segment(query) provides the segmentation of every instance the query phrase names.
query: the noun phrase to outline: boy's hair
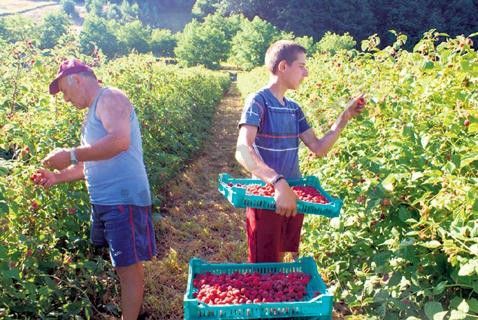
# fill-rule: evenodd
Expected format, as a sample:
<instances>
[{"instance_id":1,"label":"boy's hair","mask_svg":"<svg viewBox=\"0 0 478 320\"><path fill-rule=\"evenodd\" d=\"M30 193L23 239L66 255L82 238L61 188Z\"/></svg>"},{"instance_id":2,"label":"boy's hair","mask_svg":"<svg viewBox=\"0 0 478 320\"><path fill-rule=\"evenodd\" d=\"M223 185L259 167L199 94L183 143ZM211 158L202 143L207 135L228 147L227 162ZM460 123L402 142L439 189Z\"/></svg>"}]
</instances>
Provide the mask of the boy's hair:
<instances>
[{"instance_id":1,"label":"boy's hair","mask_svg":"<svg viewBox=\"0 0 478 320\"><path fill-rule=\"evenodd\" d=\"M265 56L265 64L268 70L274 74L276 73L278 64L284 59L290 66L296 58L298 53L306 53L306 49L302 46L290 40L279 40L272 44L268 49Z\"/></svg>"}]
</instances>

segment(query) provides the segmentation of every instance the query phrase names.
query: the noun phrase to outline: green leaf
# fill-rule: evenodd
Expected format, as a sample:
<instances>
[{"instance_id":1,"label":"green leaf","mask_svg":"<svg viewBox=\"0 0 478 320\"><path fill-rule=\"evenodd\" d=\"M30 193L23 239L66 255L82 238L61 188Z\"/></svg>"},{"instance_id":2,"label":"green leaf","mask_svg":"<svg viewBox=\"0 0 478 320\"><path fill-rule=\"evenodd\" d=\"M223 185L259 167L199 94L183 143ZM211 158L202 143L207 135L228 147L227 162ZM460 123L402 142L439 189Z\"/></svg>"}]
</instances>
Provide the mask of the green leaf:
<instances>
[{"instance_id":1,"label":"green leaf","mask_svg":"<svg viewBox=\"0 0 478 320\"><path fill-rule=\"evenodd\" d=\"M390 286L394 286L399 284L402 278L402 274L399 272L395 272L389 280L388 285Z\"/></svg>"},{"instance_id":2,"label":"green leaf","mask_svg":"<svg viewBox=\"0 0 478 320\"><path fill-rule=\"evenodd\" d=\"M450 173L454 173L452 172L456 169L456 165L452 162L447 162L443 168L445 170L449 172Z\"/></svg>"},{"instance_id":3,"label":"green leaf","mask_svg":"<svg viewBox=\"0 0 478 320\"><path fill-rule=\"evenodd\" d=\"M394 187L394 185L393 185L396 180L395 176L393 174L389 174L382 182L383 183L381 183L384 189L390 192L393 191Z\"/></svg>"},{"instance_id":4,"label":"green leaf","mask_svg":"<svg viewBox=\"0 0 478 320\"><path fill-rule=\"evenodd\" d=\"M0 201L0 215L3 215L8 213L9 212L9 208L6 202L7 201L1 200Z\"/></svg>"},{"instance_id":5,"label":"green leaf","mask_svg":"<svg viewBox=\"0 0 478 320\"><path fill-rule=\"evenodd\" d=\"M465 299L463 299L461 303L460 303L458 307L458 311L461 311L465 313L468 313L469 309L468 303L467 303Z\"/></svg>"},{"instance_id":6,"label":"green leaf","mask_svg":"<svg viewBox=\"0 0 478 320\"><path fill-rule=\"evenodd\" d=\"M452 310L450 316L449 320L460 320L465 319L467 314L459 310Z\"/></svg>"},{"instance_id":7,"label":"green leaf","mask_svg":"<svg viewBox=\"0 0 478 320\"><path fill-rule=\"evenodd\" d=\"M426 135L422 135L420 140L422 147L425 149L428 144L430 140L430 136Z\"/></svg>"},{"instance_id":8,"label":"green leaf","mask_svg":"<svg viewBox=\"0 0 478 320\"><path fill-rule=\"evenodd\" d=\"M441 245L441 243L440 242L436 240L431 240L433 241L429 241L424 243L419 244L422 246L430 249L434 249L440 247Z\"/></svg>"},{"instance_id":9,"label":"green leaf","mask_svg":"<svg viewBox=\"0 0 478 320\"><path fill-rule=\"evenodd\" d=\"M414 181L424 176L424 173L422 172L413 172L411 178L412 181Z\"/></svg>"},{"instance_id":10,"label":"green leaf","mask_svg":"<svg viewBox=\"0 0 478 320\"><path fill-rule=\"evenodd\" d=\"M445 289L446 288L446 284L448 283L447 281L443 281L438 284L438 285L433 288L433 293L434 295L438 295L442 293Z\"/></svg>"},{"instance_id":11,"label":"green leaf","mask_svg":"<svg viewBox=\"0 0 478 320\"><path fill-rule=\"evenodd\" d=\"M427 302L424 307L424 311L428 319L433 320L435 320L434 315L438 313L443 311L443 307L442 307L441 303L434 301L429 301L431 302Z\"/></svg>"},{"instance_id":12,"label":"green leaf","mask_svg":"<svg viewBox=\"0 0 478 320\"><path fill-rule=\"evenodd\" d=\"M460 167L461 168L465 167L471 164L472 162L477 161L478 161L478 153L472 153L468 155L463 157L461 160Z\"/></svg>"},{"instance_id":13,"label":"green leaf","mask_svg":"<svg viewBox=\"0 0 478 320\"><path fill-rule=\"evenodd\" d=\"M468 128L468 132L471 133L473 133L478 132L478 123L471 123Z\"/></svg>"},{"instance_id":14,"label":"green leaf","mask_svg":"<svg viewBox=\"0 0 478 320\"><path fill-rule=\"evenodd\" d=\"M447 315L448 311L444 311L436 313L433 316L433 320L444 320L446 315Z\"/></svg>"},{"instance_id":15,"label":"green leaf","mask_svg":"<svg viewBox=\"0 0 478 320\"><path fill-rule=\"evenodd\" d=\"M7 170L9 169L3 166L0 166L0 176L3 176L8 175L9 170Z\"/></svg>"},{"instance_id":16,"label":"green leaf","mask_svg":"<svg viewBox=\"0 0 478 320\"><path fill-rule=\"evenodd\" d=\"M472 275L475 271L476 264L475 260L472 260L472 261L461 266L459 271L458 274L460 276L467 276Z\"/></svg>"},{"instance_id":17,"label":"green leaf","mask_svg":"<svg viewBox=\"0 0 478 320\"><path fill-rule=\"evenodd\" d=\"M462 60L460 63L463 70L464 71L470 71L471 67L471 66L470 62L466 60Z\"/></svg>"},{"instance_id":18,"label":"green leaf","mask_svg":"<svg viewBox=\"0 0 478 320\"><path fill-rule=\"evenodd\" d=\"M422 66L424 70L425 68L425 70L432 69L434 67L434 63L431 61L428 61L424 62Z\"/></svg>"},{"instance_id":19,"label":"green leaf","mask_svg":"<svg viewBox=\"0 0 478 320\"><path fill-rule=\"evenodd\" d=\"M4 261L6 260L8 256L7 254L8 250L6 246L0 245L0 261Z\"/></svg>"},{"instance_id":20,"label":"green leaf","mask_svg":"<svg viewBox=\"0 0 478 320\"><path fill-rule=\"evenodd\" d=\"M18 269L16 268L12 268L14 269L7 270L2 272L2 276L6 278L17 279L15 280L20 280L20 273Z\"/></svg>"},{"instance_id":21,"label":"green leaf","mask_svg":"<svg viewBox=\"0 0 478 320\"><path fill-rule=\"evenodd\" d=\"M474 313L478 313L478 300L474 298L473 298L469 300L468 299L468 303L470 311Z\"/></svg>"},{"instance_id":22,"label":"green leaf","mask_svg":"<svg viewBox=\"0 0 478 320\"><path fill-rule=\"evenodd\" d=\"M471 253L477 256L478 256L478 244L474 244L470 246L470 249Z\"/></svg>"},{"instance_id":23,"label":"green leaf","mask_svg":"<svg viewBox=\"0 0 478 320\"><path fill-rule=\"evenodd\" d=\"M382 289L375 294L374 298L374 302L377 303L381 303L385 302L389 299L390 295L391 294L387 291Z\"/></svg>"}]
</instances>

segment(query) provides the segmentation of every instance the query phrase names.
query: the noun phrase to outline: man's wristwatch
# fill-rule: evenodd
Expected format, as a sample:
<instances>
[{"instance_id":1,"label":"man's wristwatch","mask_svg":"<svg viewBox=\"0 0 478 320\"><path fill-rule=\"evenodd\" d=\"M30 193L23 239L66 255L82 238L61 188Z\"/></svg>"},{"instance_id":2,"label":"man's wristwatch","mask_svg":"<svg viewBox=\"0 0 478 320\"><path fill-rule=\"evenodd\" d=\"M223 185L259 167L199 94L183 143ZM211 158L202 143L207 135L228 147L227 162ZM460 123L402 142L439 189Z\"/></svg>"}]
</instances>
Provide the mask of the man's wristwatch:
<instances>
[{"instance_id":1,"label":"man's wristwatch","mask_svg":"<svg viewBox=\"0 0 478 320\"><path fill-rule=\"evenodd\" d=\"M75 165L78 164L78 160L76 156L75 149L76 148L72 148L71 150L70 148L70 163L71 165Z\"/></svg>"},{"instance_id":2,"label":"man's wristwatch","mask_svg":"<svg viewBox=\"0 0 478 320\"><path fill-rule=\"evenodd\" d=\"M286 178L282 175L279 174L277 175L271 180L270 185L271 183L274 187L276 183L282 179L284 179Z\"/></svg>"}]
</instances>

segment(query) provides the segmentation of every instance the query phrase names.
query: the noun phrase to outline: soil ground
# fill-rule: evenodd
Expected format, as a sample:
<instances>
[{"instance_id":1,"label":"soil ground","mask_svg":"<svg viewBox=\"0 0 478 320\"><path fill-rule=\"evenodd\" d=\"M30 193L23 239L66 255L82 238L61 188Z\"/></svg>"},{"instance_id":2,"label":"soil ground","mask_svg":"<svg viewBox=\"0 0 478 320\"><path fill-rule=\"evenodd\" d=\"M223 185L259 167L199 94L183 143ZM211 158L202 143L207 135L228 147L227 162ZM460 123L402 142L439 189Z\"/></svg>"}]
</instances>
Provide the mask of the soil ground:
<instances>
[{"instance_id":1,"label":"soil ground","mask_svg":"<svg viewBox=\"0 0 478 320\"><path fill-rule=\"evenodd\" d=\"M219 105L211 128L210 139L206 142L202 152L163 190L164 203L161 210L162 219L156 225L157 242L159 253L156 260L146 265L146 283L144 307L148 319L183 319L183 297L186 290L189 260L193 257L198 257L204 260L219 262L247 262L247 248L245 230L245 210L232 207L217 190L218 173L226 172L235 177L249 176L235 161L234 156L237 134L237 125L242 109L242 99L234 83ZM333 319L343 319L340 305L337 304Z\"/></svg>"}]
</instances>

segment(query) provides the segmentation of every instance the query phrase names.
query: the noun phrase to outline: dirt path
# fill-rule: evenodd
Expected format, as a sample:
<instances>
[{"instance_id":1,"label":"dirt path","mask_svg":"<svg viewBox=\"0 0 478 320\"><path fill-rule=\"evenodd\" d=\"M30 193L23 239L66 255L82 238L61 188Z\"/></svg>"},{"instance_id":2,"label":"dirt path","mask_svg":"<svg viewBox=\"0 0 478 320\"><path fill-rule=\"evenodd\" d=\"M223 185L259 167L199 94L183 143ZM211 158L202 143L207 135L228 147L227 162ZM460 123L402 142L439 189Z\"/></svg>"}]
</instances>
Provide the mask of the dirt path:
<instances>
[{"instance_id":1,"label":"dirt path","mask_svg":"<svg viewBox=\"0 0 478 320\"><path fill-rule=\"evenodd\" d=\"M243 176L247 174L239 168L234 158L234 152L237 136L237 123L240 117L242 101L234 83L218 107L210 134L202 153L173 181L163 193L166 198L161 214L165 217L156 226L159 255L157 260L146 266L145 310L149 313L149 319L183 319L183 309L182 302L186 287L189 260L193 257L199 257L205 260L223 262L238 262L246 260L246 240L244 230L244 210L234 209L217 190L218 173L227 172L234 176Z\"/></svg>"},{"instance_id":2,"label":"dirt path","mask_svg":"<svg viewBox=\"0 0 478 320\"><path fill-rule=\"evenodd\" d=\"M55 7L61 8L58 2L52 1L38 1L16 0L2 0L0 6L0 16L4 16L16 14L21 14L28 13L32 11L45 8L54 6Z\"/></svg>"},{"instance_id":3,"label":"dirt path","mask_svg":"<svg viewBox=\"0 0 478 320\"><path fill-rule=\"evenodd\" d=\"M147 319L183 319L183 297L186 289L189 260L193 257L199 257L205 260L221 262L245 262L247 258L246 237L244 231L245 210L233 208L217 190L218 173L227 172L236 177L249 175L237 163L234 158L234 152L237 136L237 125L242 109L242 99L234 83L218 107L210 134L202 153L173 181L163 193L166 199L162 207L163 218L156 225L156 230L159 254L158 259L146 265L146 285L144 303ZM333 319L343 319L343 306L336 304Z\"/></svg>"},{"instance_id":4,"label":"dirt path","mask_svg":"<svg viewBox=\"0 0 478 320\"><path fill-rule=\"evenodd\" d=\"M21 15L27 18L31 19L37 23L41 23L46 15L54 12L58 12L62 10L62 5L57 1L46 1L24 0L0 0L0 18L12 15ZM72 19L73 24L72 26L76 32L80 32L85 17L87 13L84 5L75 5L76 15Z\"/></svg>"}]
</instances>

